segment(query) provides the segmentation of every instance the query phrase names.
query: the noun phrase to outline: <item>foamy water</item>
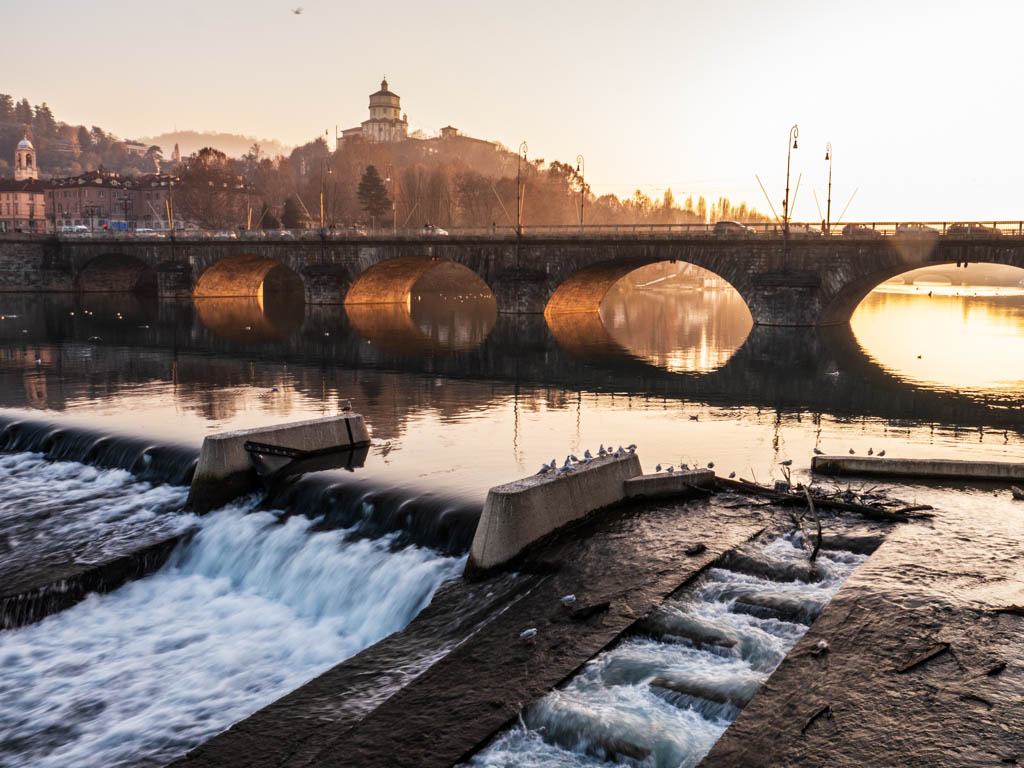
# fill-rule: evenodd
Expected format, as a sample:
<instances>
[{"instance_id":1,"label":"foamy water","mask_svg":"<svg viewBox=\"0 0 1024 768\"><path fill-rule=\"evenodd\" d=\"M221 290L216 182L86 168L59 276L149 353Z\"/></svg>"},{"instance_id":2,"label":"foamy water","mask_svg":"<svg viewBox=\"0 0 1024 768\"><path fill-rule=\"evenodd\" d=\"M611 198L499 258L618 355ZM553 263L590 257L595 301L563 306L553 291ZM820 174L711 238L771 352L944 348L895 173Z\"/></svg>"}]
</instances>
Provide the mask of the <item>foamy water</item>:
<instances>
[{"instance_id":1,"label":"foamy water","mask_svg":"<svg viewBox=\"0 0 1024 768\"><path fill-rule=\"evenodd\" d=\"M630 638L592 660L568 684L545 697L527 710L520 724L502 734L472 760L472 765L496 768L606 765L608 761L660 768L691 768L698 764L807 629L808 625L734 612L736 593L752 590L785 594L815 615L866 557L843 552L822 552L817 560L824 577L819 583L772 582L722 569L713 569L690 597L662 605L660 626L671 628L674 620L679 628L700 626L733 646L696 643L681 636L663 642L644 637ZM774 560L789 561L807 557L789 538L781 537L761 547L761 553ZM701 697L658 686L659 679L683 689L703 692Z\"/></svg>"},{"instance_id":2,"label":"foamy water","mask_svg":"<svg viewBox=\"0 0 1024 768\"><path fill-rule=\"evenodd\" d=\"M0 634L0 764L52 768L71 766L154 766L163 764L391 632L401 629L428 603L439 584L459 574L464 561L414 547L390 552L391 538L345 542L344 530L312 531L314 521L296 515L282 521L276 514L238 505L189 521L200 525L194 539L178 548L161 571L106 595L93 595L74 607L28 627Z\"/></svg>"}]
</instances>

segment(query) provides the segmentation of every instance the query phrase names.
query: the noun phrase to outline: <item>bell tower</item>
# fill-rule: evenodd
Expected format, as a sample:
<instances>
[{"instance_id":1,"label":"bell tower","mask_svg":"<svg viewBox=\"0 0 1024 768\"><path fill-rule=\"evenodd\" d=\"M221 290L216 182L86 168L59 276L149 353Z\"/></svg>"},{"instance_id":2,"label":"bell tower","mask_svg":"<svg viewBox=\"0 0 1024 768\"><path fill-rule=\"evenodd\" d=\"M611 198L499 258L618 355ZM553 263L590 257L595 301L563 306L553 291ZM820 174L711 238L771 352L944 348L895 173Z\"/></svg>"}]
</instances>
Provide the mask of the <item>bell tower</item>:
<instances>
[{"instance_id":1,"label":"bell tower","mask_svg":"<svg viewBox=\"0 0 1024 768\"><path fill-rule=\"evenodd\" d=\"M38 179L38 170L36 153L32 144L28 139L26 135L18 144L16 149L14 170L15 180L19 181L31 179Z\"/></svg>"}]
</instances>

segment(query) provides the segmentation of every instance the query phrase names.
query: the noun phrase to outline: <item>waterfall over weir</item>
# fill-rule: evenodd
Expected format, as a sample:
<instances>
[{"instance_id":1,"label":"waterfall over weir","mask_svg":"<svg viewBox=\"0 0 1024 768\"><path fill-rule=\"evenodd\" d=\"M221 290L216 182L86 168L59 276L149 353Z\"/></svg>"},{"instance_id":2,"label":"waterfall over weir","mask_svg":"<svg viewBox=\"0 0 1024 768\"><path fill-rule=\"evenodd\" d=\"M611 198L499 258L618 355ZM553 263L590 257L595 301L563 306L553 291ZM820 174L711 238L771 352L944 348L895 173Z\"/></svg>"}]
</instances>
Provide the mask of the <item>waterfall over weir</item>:
<instances>
[{"instance_id":1,"label":"waterfall over weir","mask_svg":"<svg viewBox=\"0 0 1024 768\"><path fill-rule=\"evenodd\" d=\"M45 575L106 560L154 538L181 538L159 570L105 594L92 593L70 608L19 628L0 631L0 764L46 768L162 765L408 623L425 607L443 581L460 576L479 506L426 494L376 487L357 474L324 472L281 488L269 500L255 495L201 517L182 512L194 456L183 449L152 446L142 441L24 422L0 426L0 552L4 554L0 575L17 574L22 560ZM444 652L439 648L406 671L413 677Z\"/></svg>"}]
</instances>

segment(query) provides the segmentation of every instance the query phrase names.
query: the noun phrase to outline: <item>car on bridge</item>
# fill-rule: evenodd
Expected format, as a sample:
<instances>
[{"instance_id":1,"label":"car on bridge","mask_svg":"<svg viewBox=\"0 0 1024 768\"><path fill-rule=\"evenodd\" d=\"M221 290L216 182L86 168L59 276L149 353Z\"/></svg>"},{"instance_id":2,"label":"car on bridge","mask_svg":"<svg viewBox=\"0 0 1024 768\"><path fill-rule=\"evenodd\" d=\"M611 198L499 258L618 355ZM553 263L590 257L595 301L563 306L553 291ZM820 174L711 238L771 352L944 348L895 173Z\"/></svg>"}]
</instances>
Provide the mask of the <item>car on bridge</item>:
<instances>
[{"instance_id":1,"label":"car on bridge","mask_svg":"<svg viewBox=\"0 0 1024 768\"><path fill-rule=\"evenodd\" d=\"M925 237L937 237L940 232L936 229L920 223L901 223L896 226L895 235L903 237L914 237L918 238Z\"/></svg>"},{"instance_id":2,"label":"car on bridge","mask_svg":"<svg viewBox=\"0 0 1024 768\"><path fill-rule=\"evenodd\" d=\"M979 223L957 223L949 226L946 230L946 234L955 237L986 237L1001 236L1002 233L997 228L985 226Z\"/></svg>"},{"instance_id":3,"label":"car on bridge","mask_svg":"<svg viewBox=\"0 0 1024 768\"><path fill-rule=\"evenodd\" d=\"M850 223L845 226L842 231L842 235L846 237L879 238L883 236L882 232L866 225Z\"/></svg>"},{"instance_id":4,"label":"car on bridge","mask_svg":"<svg viewBox=\"0 0 1024 768\"><path fill-rule=\"evenodd\" d=\"M722 220L715 223L712 233L718 236L751 237L756 235L755 231L749 227L739 222L727 220Z\"/></svg>"},{"instance_id":5,"label":"car on bridge","mask_svg":"<svg viewBox=\"0 0 1024 768\"><path fill-rule=\"evenodd\" d=\"M448 231L435 225L426 224L421 231L422 235L433 236L448 236Z\"/></svg>"},{"instance_id":6,"label":"car on bridge","mask_svg":"<svg viewBox=\"0 0 1024 768\"><path fill-rule=\"evenodd\" d=\"M792 238L813 238L822 237L822 232L818 229L816 229L807 224L793 223L789 223L789 236Z\"/></svg>"}]
</instances>

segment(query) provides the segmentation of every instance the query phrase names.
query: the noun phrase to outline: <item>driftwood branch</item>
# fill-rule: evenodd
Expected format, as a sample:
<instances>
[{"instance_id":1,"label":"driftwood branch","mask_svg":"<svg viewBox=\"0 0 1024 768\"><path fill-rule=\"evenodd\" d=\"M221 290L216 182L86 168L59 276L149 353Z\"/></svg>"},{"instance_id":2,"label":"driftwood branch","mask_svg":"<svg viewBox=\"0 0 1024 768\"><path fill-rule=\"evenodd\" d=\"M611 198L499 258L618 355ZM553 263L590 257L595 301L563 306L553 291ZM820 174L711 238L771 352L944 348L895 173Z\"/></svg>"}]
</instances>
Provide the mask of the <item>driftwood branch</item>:
<instances>
[{"instance_id":1,"label":"driftwood branch","mask_svg":"<svg viewBox=\"0 0 1024 768\"><path fill-rule=\"evenodd\" d=\"M912 516L898 512L892 512L877 507L825 498L817 497L814 502L821 508L827 508L856 513L869 519L892 522L908 522L914 519L931 518L929 514L916 514ZM791 505L806 505L806 498L802 495L776 491L753 483L717 477L716 482L720 487L735 490L752 495L757 495L772 499L775 503Z\"/></svg>"},{"instance_id":2,"label":"driftwood branch","mask_svg":"<svg viewBox=\"0 0 1024 768\"><path fill-rule=\"evenodd\" d=\"M921 665L945 652L950 650L951 645L947 642L941 642L907 662L901 665L896 667L895 671L901 674L909 671Z\"/></svg>"},{"instance_id":3,"label":"driftwood branch","mask_svg":"<svg viewBox=\"0 0 1024 768\"><path fill-rule=\"evenodd\" d=\"M809 557L810 564L814 564L822 543L822 529L820 517L815 509L809 490L805 487L804 491L808 506L815 519L817 530L816 540L812 551Z\"/></svg>"}]
</instances>

